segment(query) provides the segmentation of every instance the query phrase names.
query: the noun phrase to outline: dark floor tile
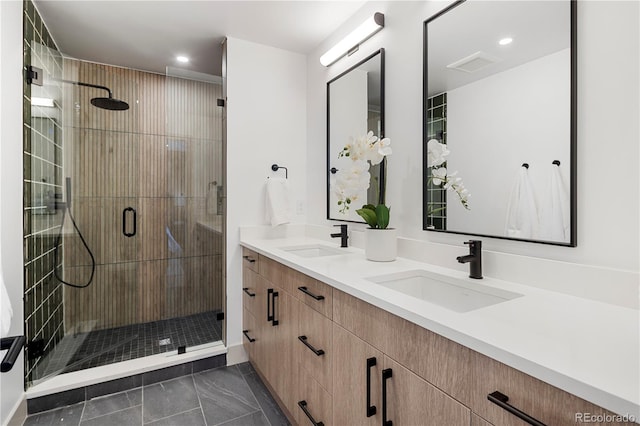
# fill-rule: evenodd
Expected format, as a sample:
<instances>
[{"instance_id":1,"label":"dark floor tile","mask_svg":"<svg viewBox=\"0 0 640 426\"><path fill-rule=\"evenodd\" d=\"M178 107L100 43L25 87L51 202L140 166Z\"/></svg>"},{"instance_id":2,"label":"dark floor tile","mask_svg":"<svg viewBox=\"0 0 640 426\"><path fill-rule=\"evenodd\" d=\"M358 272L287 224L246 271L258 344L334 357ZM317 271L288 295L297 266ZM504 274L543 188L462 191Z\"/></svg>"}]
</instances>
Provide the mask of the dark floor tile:
<instances>
[{"instance_id":1,"label":"dark floor tile","mask_svg":"<svg viewBox=\"0 0 640 426\"><path fill-rule=\"evenodd\" d=\"M199 406L198 408L182 413L181 413L162 419L149 423L145 423L145 425L156 426L206 426L202 411Z\"/></svg>"},{"instance_id":2,"label":"dark floor tile","mask_svg":"<svg viewBox=\"0 0 640 426\"><path fill-rule=\"evenodd\" d=\"M82 417L83 421L119 411L143 404L142 403L142 388L136 389L107 396L97 397L89 401L85 401L85 408Z\"/></svg>"},{"instance_id":3,"label":"dark floor tile","mask_svg":"<svg viewBox=\"0 0 640 426\"><path fill-rule=\"evenodd\" d=\"M95 397L112 394L140 387L142 386L142 373L137 375L131 376L92 385L86 387L86 398L91 399Z\"/></svg>"},{"instance_id":4,"label":"dark floor tile","mask_svg":"<svg viewBox=\"0 0 640 426\"><path fill-rule=\"evenodd\" d=\"M256 373L244 375L244 378L253 392L261 408L268 419L272 426L289 425L289 423L286 417L264 384Z\"/></svg>"},{"instance_id":5,"label":"dark floor tile","mask_svg":"<svg viewBox=\"0 0 640 426\"><path fill-rule=\"evenodd\" d=\"M84 405L85 402L54 410L28 416L23 426L47 425L45 426L62 425L66 426L71 425L75 426L79 425Z\"/></svg>"},{"instance_id":6,"label":"dark floor tile","mask_svg":"<svg viewBox=\"0 0 640 426\"><path fill-rule=\"evenodd\" d=\"M237 366L241 373L244 375L255 373L255 369L253 367L250 362L245 362L243 363L237 364Z\"/></svg>"},{"instance_id":7,"label":"dark floor tile","mask_svg":"<svg viewBox=\"0 0 640 426\"><path fill-rule=\"evenodd\" d=\"M251 414L246 415L229 421L224 423L220 424L220 426L271 426L269 422L265 416L262 411L258 411Z\"/></svg>"},{"instance_id":8,"label":"dark floor tile","mask_svg":"<svg viewBox=\"0 0 640 426\"><path fill-rule=\"evenodd\" d=\"M223 355L219 355L203 359L192 362L193 373L197 373L203 371L216 368L222 367L226 365L226 354L221 354Z\"/></svg>"},{"instance_id":9,"label":"dark floor tile","mask_svg":"<svg viewBox=\"0 0 640 426\"><path fill-rule=\"evenodd\" d=\"M192 363L190 362L158 370L150 371L143 374L143 385L145 386L161 382L188 375L192 374Z\"/></svg>"},{"instance_id":10,"label":"dark floor tile","mask_svg":"<svg viewBox=\"0 0 640 426\"><path fill-rule=\"evenodd\" d=\"M63 407L81 402L85 400L85 389L83 386L82 388L74 389L50 395L29 399L27 401L27 409L30 414L41 412Z\"/></svg>"},{"instance_id":11,"label":"dark floor tile","mask_svg":"<svg viewBox=\"0 0 640 426\"><path fill-rule=\"evenodd\" d=\"M188 376L143 387L143 415L145 423L157 420L197 408L200 406L194 383L193 376Z\"/></svg>"},{"instance_id":12,"label":"dark floor tile","mask_svg":"<svg viewBox=\"0 0 640 426\"><path fill-rule=\"evenodd\" d=\"M251 413L259 409L259 405L237 367L233 366L198 373L193 375L200 401L207 424L212 425L219 424Z\"/></svg>"},{"instance_id":13,"label":"dark floor tile","mask_svg":"<svg viewBox=\"0 0 640 426\"><path fill-rule=\"evenodd\" d=\"M80 424L80 426L136 426L142 424L142 406L137 406L102 416L87 420L83 420Z\"/></svg>"}]
</instances>

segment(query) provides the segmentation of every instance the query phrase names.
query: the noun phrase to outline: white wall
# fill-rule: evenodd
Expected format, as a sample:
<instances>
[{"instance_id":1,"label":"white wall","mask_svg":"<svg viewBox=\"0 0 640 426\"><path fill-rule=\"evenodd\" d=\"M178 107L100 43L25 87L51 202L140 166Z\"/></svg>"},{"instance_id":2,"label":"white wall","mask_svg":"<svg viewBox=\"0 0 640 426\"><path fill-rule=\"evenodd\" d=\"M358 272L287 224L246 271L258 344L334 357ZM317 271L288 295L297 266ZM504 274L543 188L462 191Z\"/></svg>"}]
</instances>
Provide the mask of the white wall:
<instances>
[{"instance_id":1,"label":"white wall","mask_svg":"<svg viewBox=\"0 0 640 426\"><path fill-rule=\"evenodd\" d=\"M13 318L9 336L23 335L23 308L22 203L22 37L22 1L0 1L0 100L0 220L1 268L13 310ZM23 356L20 355L11 371L0 375L0 424L5 425L13 414L22 398L24 387L24 377ZM2 350L0 356L5 356Z\"/></svg>"},{"instance_id":2,"label":"white wall","mask_svg":"<svg viewBox=\"0 0 640 426\"><path fill-rule=\"evenodd\" d=\"M305 222L304 209L306 202L306 59L303 55L230 37L227 41L227 238L227 343L229 347L241 344L242 303L241 288L241 249L239 245L239 226L264 225L265 183L268 176L284 176L284 170L273 173L270 166L275 163L288 168L289 181L292 197L293 223Z\"/></svg>"},{"instance_id":3,"label":"white wall","mask_svg":"<svg viewBox=\"0 0 640 426\"><path fill-rule=\"evenodd\" d=\"M505 235L505 225L511 190L518 177L521 163L529 163L528 173L537 199L538 212L549 198L543 196L548 190L554 159L561 162L560 171L568 193L570 154L569 144L570 134L570 49L565 49L447 92L447 145L451 153L447 161L448 172L458 171L471 195L469 211L465 209L454 192L449 191L447 202L447 226L449 230L497 235ZM479 158L491 158L490 162L478 161ZM534 235L532 239L544 239L539 235Z\"/></svg>"},{"instance_id":4,"label":"white wall","mask_svg":"<svg viewBox=\"0 0 640 426\"><path fill-rule=\"evenodd\" d=\"M639 2L580 1L578 8L578 247L570 248L484 238L484 247L488 250L638 272L640 259L639 242L639 122L639 63L640 47ZM382 46L386 50L386 135L392 139L393 154L389 159L387 197L392 209L391 225L398 228L400 236L460 247L461 254L464 250L462 243L468 236L427 232L422 230L422 52L423 20L445 7L448 2L369 2L308 57L308 172L307 185L309 197L308 222L314 224L327 224L325 217L325 174L323 158L325 150L325 82ZM385 13L385 28L364 44L356 54L341 60L329 68L322 67L319 62L320 55L375 11ZM446 267L458 267L453 258ZM616 283L601 283L609 287Z\"/></svg>"}]
</instances>

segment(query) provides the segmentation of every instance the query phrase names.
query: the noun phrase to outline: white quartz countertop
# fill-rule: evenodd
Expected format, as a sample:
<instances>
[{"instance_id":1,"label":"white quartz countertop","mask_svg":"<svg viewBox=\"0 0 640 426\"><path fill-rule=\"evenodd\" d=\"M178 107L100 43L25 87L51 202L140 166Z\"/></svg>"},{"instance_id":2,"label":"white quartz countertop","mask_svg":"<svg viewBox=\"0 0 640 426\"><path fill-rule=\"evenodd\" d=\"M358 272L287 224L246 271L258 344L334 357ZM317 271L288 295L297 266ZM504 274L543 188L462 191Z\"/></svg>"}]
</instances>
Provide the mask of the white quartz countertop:
<instances>
[{"instance_id":1,"label":"white quartz countertop","mask_svg":"<svg viewBox=\"0 0 640 426\"><path fill-rule=\"evenodd\" d=\"M334 248L340 244L304 237L269 239L241 237L241 245L405 319L557 387L616 413L640 418L640 311L487 277L480 282L484 285L522 294L522 297L463 313L456 312L369 281L367 277L418 269L435 272L466 280L471 284L479 282L468 277L465 273L403 258L383 263L366 261L363 250L351 247L343 249L346 254L305 258L280 248L311 244L318 244Z\"/></svg>"}]
</instances>

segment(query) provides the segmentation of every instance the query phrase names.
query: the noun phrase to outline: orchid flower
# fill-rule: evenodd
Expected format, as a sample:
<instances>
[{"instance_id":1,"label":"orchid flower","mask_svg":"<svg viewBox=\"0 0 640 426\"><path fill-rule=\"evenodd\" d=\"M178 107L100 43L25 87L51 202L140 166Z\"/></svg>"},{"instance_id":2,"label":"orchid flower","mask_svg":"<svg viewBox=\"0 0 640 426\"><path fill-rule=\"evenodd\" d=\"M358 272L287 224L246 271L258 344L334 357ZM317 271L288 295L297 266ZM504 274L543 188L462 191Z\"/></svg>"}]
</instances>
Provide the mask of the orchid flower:
<instances>
[{"instance_id":1,"label":"orchid flower","mask_svg":"<svg viewBox=\"0 0 640 426\"><path fill-rule=\"evenodd\" d=\"M440 143L437 139L432 139L427 142L428 160L428 167L434 167L439 166L445 162L446 162L446 158L450 152L447 148L445 144Z\"/></svg>"}]
</instances>

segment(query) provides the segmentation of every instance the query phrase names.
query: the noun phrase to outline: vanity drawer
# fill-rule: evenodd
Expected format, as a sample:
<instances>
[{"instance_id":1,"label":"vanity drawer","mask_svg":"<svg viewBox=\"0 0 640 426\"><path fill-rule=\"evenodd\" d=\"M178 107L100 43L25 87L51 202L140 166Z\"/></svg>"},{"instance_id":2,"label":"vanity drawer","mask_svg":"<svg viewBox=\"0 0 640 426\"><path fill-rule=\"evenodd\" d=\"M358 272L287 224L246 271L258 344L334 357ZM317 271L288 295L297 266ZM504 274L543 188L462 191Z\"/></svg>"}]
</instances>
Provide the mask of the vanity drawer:
<instances>
[{"instance_id":1,"label":"vanity drawer","mask_svg":"<svg viewBox=\"0 0 640 426\"><path fill-rule=\"evenodd\" d=\"M243 247L243 251L242 255L243 259L243 267L249 268L255 272L259 272L259 264L260 256L255 252L247 248Z\"/></svg>"},{"instance_id":2,"label":"vanity drawer","mask_svg":"<svg viewBox=\"0 0 640 426\"><path fill-rule=\"evenodd\" d=\"M257 332L256 325L257 323L252 313L250 313L245 307L243 310L243 345L248 356L251 361L255 362L255 349L257 338Z\"/></svg>"},{"instance_id":3,"label":"vanity drawer","mask_svg":"<svg viewBox=\"0 0 640 426\"><path fill-rule=\"evenodd\" d=\"M299 314L298 334L296 345L298 353L298 357L301 367L307 371L327 392L332 393L332 365L333 360L332 329L332 322L328 319L308 306L300 303Z\"/></svg>"},{"instance_id":4,"label":"vanity drawer","mask_svg":"<svg viewBox=\"0 0 640 426\"><path fill-rule=\"evenodd\" d=\"M387 349L387 345L389 341L388 335L393 331L389 329L389 322L391 314L366 302L356 298L336 289L333 289L333 321L382 352L389 353Z\"/></svg>"},{"instance_id":5,"label":"vanity drawer","mask_svg":"<svg viewBox=\"0 0 640 426\"><path fill-rule=\"evenodd\" d=\"M290 278L295 294L299 300L313 309L330 319L333 317L333 289L332 287L317 280L292 269L290 269Z\"/></svg>"},{"instance_id":6,"label":"vanity drawer","mask_svg":"<svg viewBox=\"0 0 640 426\"><path fill-rule=\"evenodd\" d=\"M321 422L326 426L333 425L333 415L332 396L301 366L299 366L298 383L298 392L297 405L295 415L298 425L303 426Z\"/></svg>"},{"instance_id":7,"label":"vanity drawer","mask_svg":"<svg viewBox=\"0 0 640 426\"><path fill-rule=\"evenodd\" d=\"M483 418L496 425L508 425L521 426L527 424L514 415L488 400L487 396L497 390L508 397L508 404L547 425L575 425L583 422L576 418L577 413L588 413L593 416L612 414L611 412L508 366L472 350L471 367L471 373L469 377L470 391L470 399L462 402ZM591 423L596 424L637 425L637 423L613 422L615 423Z\"/></svg>"},{"instance_id":8,"label":"vanity drawer","mask_svg":"<svg viewBox=\"0 0 640 426\"><path fill-rule=\"evenodd\" d=\"M258 307L258 300L263 298L261 291L263 291L259 281L260 278L258 274L246 266L243 270L243 307L254 315L257 315Z\"/></svg>"}]
</instances>

